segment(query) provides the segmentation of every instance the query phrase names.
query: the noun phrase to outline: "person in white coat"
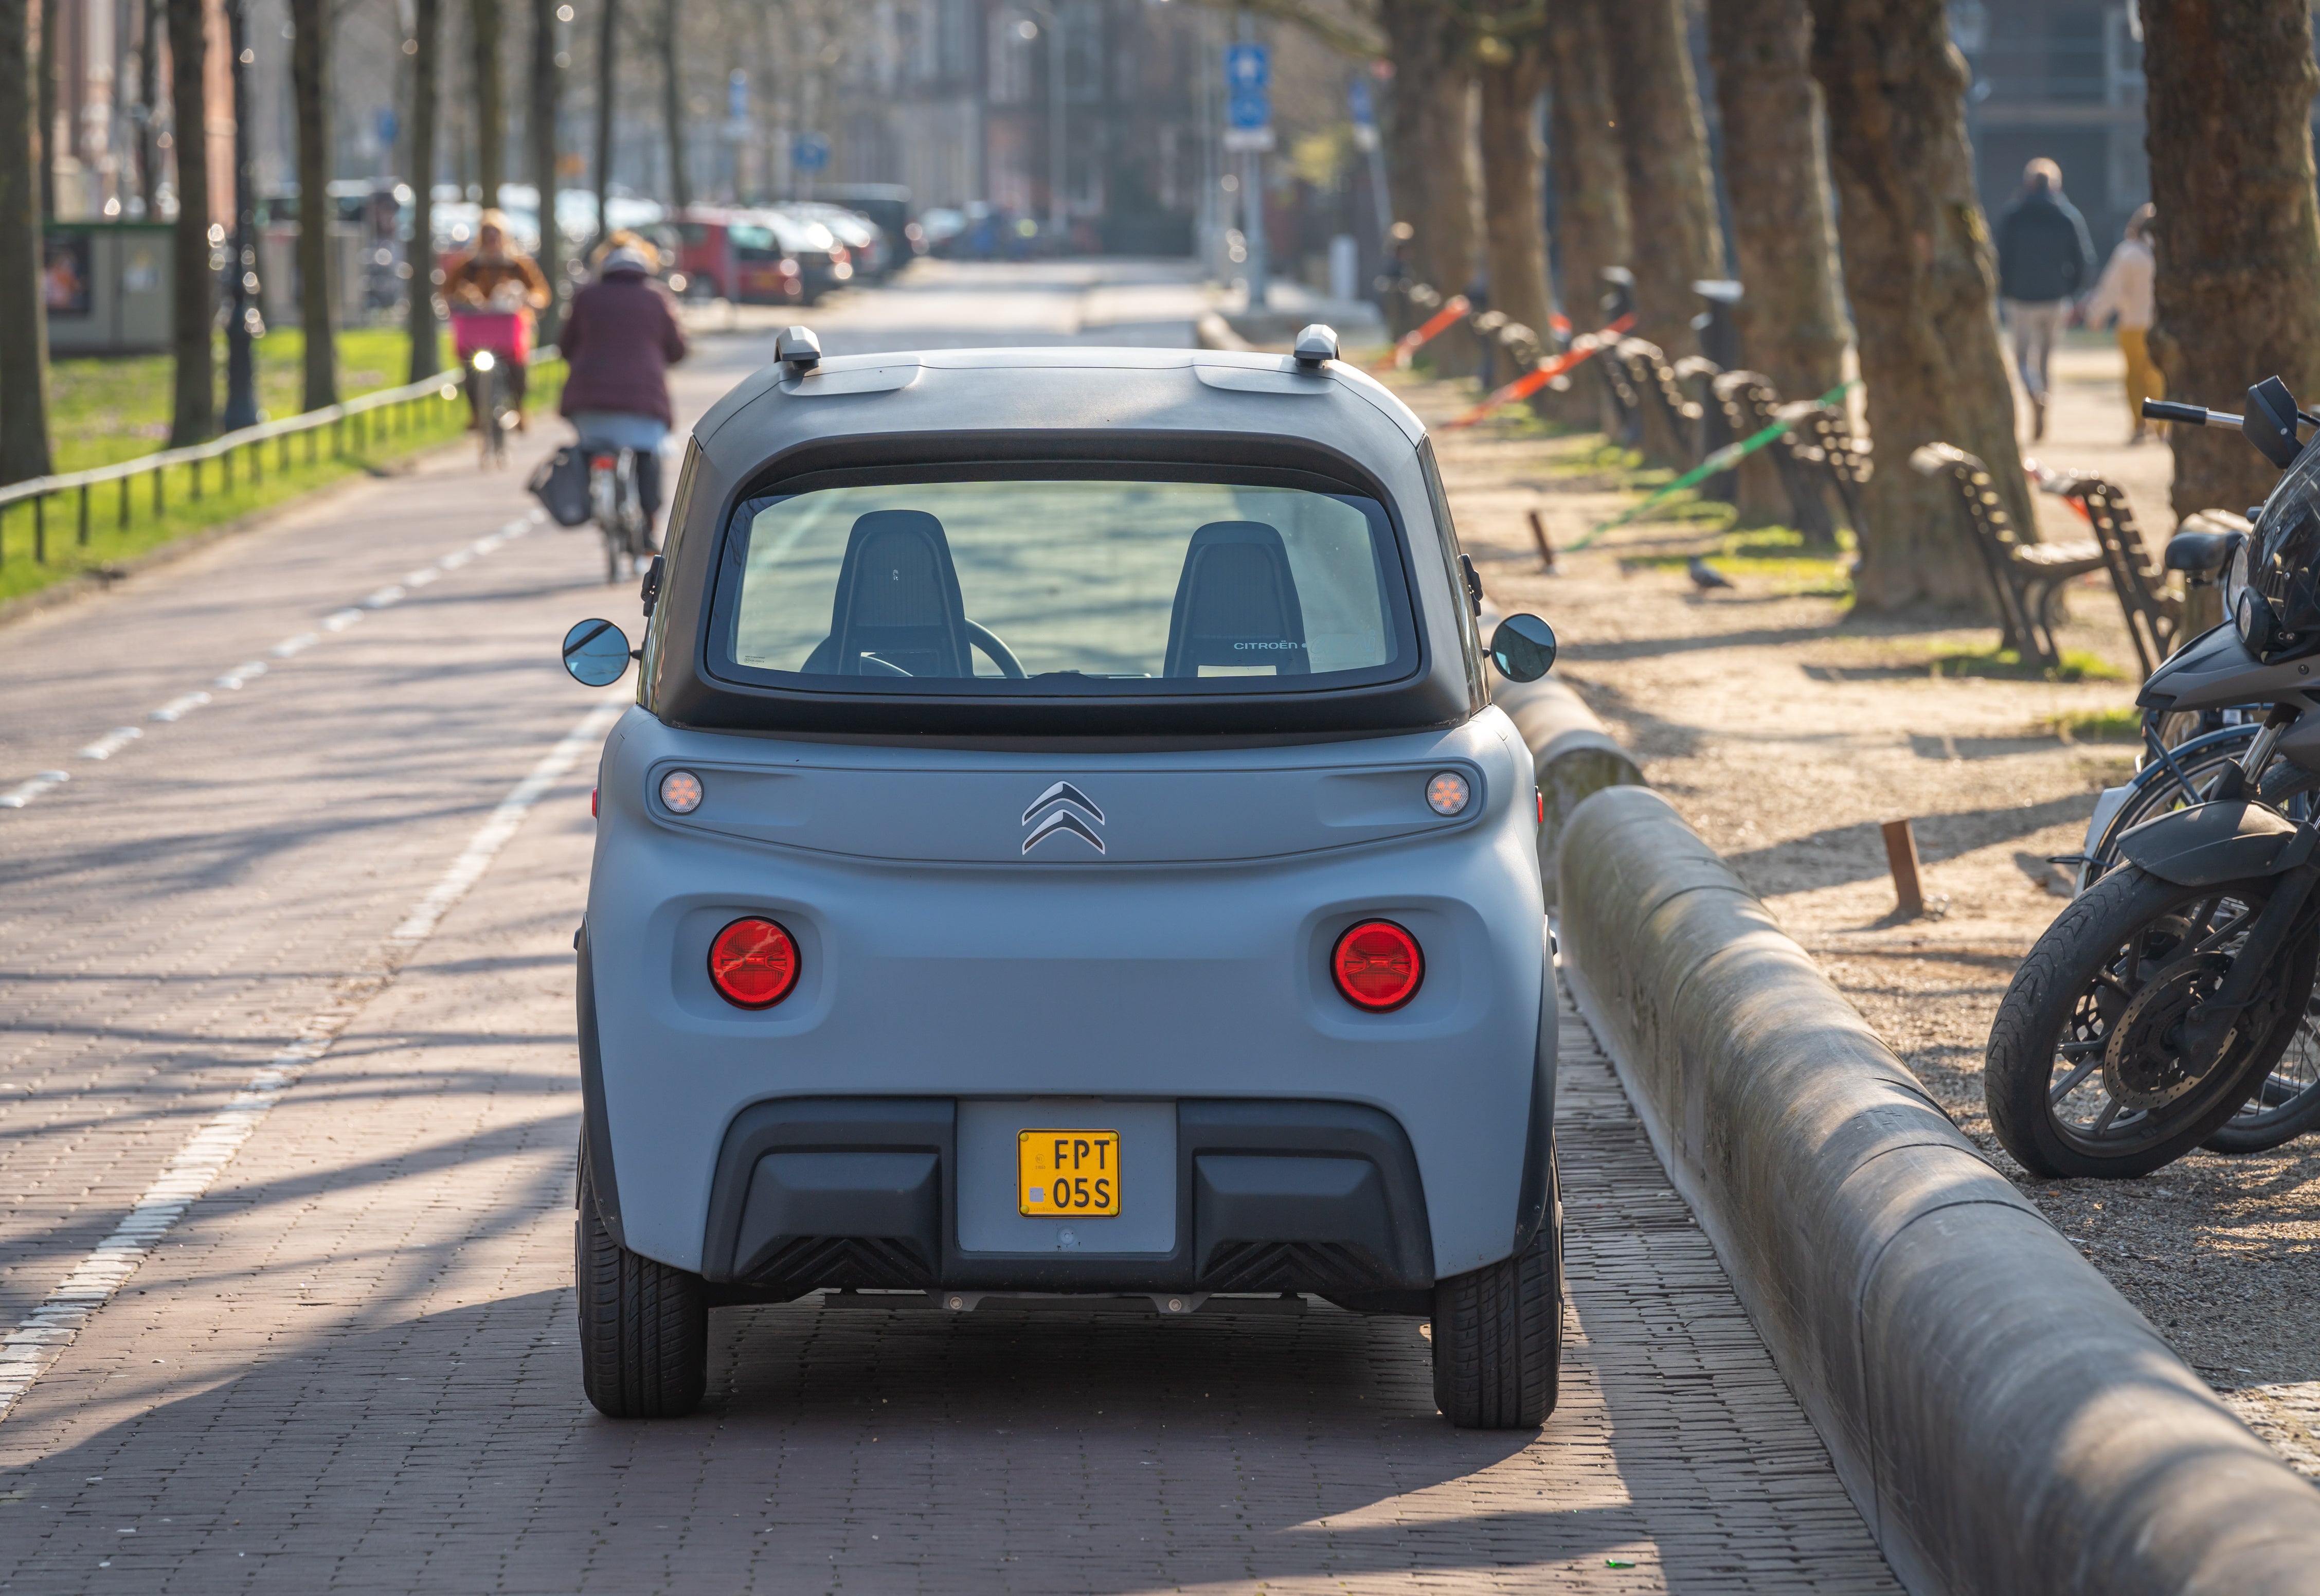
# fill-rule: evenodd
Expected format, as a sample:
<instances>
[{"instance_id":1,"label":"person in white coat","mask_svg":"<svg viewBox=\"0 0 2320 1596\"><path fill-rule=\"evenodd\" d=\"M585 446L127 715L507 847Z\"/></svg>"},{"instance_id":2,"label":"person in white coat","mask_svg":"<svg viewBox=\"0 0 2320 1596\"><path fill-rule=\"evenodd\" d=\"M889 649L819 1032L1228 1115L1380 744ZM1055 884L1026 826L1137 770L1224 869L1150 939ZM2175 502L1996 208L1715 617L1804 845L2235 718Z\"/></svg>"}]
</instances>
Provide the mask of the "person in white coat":
<instances>
[{"instance_id":1,"label":"person in white coat","mask_svg":"<svg viewBox=\"0 0 2320 1596\"><path fill-rule=\"evenodd\" d=\"M2147 336L2154 317L2155 256L2150 238L2155 207L2146 203L2134 213L2081 313L2086 325L2098 325L2105 317L2116 316L2116 337L2126 360L2125 395L2134 426L2129 444L2140 444L2161 432L2160 425L2143 421L2143 400L2164 398L2164 378L2150 357Z\"/></svg>"}]
</instances>

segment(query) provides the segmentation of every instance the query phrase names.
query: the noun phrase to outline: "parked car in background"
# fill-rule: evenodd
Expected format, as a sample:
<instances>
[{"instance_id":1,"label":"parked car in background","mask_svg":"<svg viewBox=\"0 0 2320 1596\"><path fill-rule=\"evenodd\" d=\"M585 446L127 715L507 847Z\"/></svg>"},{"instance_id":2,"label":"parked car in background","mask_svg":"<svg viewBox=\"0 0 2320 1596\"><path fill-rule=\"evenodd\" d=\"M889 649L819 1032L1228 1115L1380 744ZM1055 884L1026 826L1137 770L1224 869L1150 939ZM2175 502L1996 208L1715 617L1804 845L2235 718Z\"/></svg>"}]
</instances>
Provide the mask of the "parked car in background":
<instances>
[{"instance_id":1,"label":"parked car in background","mask_svg":"<svg viewBox=\"0 0 2320 1596\"><path fill-rule=\"evenodd\" d=\"M868 218L842 206L817 202L794 202L784 208L790 213L823 226L848 249L854 281L881 282L888 275L892 258L883 231Z\"/></svg>"},{"instance_id":2,"label":"parked car in background","mask_svg":"<svg viewBox=\"0 0 2320 1596\"><path fill-rule=\"evenodd\" d=\"M799 262L784 245L784 231L776 232L775 218L762 211L697 204L688 208L674 227L678 239L675 268L686 279L684 293L698 299L725 298L739 304L793 304L805 302L804 277Z\"/></svg>"},{"instance_id":3,"label":"parked car in background","mask_svg":"<svg viewBox=\"0 0 2320 1596\"><path fill-rule=\"evenodd\" d=\"M850 249L821 222L798 214L793 207L778 207L766 213L768 222L784 241L784 248L800 267L804 304L812 304L832 288L850 283L856 274Z\"/></svg>"},{"instance_id":4,"label":"parked car in background","mask_svg":"<svg viewBox=\"0 0 2320 1596\"><path fill-rule=\"evenodd\" d=\"M900 269L929 249L924 232L916 218L911 190L899 184L816 184L815 196L847 207L875 224L884 237L889 271Z\"/></svg>"},{"instance_id":5,"label":"parked car in background","mask_svg":"<svg viewBox=\"0 0 2320 1596\"><path fill-rule=\"evenodd\" d=\"M929 208L920 216L918 222L925 252L938 258L949 258L955 251L956 242L966 231L968 223L965 214L959 210L945 207Z\"/></svg>"}]
</instances>

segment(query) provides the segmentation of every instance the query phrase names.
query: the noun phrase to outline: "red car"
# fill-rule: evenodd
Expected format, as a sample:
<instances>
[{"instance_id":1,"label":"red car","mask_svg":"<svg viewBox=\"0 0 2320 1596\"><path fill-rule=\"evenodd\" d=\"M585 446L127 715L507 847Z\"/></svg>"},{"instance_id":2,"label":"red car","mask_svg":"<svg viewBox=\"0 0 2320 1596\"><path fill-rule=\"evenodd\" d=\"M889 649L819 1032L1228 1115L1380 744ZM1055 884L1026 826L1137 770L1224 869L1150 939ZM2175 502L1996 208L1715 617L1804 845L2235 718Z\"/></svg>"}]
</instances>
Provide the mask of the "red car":
<instances>
[{"instance_id":1,"label":"red car","mask_svg":"<svg viewBox=\"0 0 2320 1596\"><path fill-rule=\"evenodd\" d=\"M685 277L687 296L728 298L737 303L782 304L803 303L807 297L802 270L793 253L786 248L775 219L761 212L705 205L690 206L676 227L679 241L675 268Z\"/></svg>"}]
</instances>

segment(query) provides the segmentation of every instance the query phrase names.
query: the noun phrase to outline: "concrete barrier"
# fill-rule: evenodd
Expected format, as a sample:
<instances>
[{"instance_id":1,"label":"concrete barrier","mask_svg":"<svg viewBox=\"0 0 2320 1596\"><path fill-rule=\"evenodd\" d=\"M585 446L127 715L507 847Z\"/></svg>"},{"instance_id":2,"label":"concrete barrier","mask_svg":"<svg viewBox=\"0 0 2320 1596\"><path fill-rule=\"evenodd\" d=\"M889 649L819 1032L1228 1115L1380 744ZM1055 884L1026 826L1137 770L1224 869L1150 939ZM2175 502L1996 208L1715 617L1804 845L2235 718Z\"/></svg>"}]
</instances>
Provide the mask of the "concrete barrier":
<instances>
[{"instance_id":1,"label":"concrete barrier","mask_svg":"<svg viewBox=\"0 0 2320 1596\"><path fill-rule=\"evenodd\" d=\"M1542 881L1549 904L1558 902L1559 877L1555 849L1571 815L1584 799L1609 785L1645 785L1645 779L1635 759L1615 740L1573 690L1550 676L1529 684L1509 683L1494 674L1493 701L1512 718L1532 755L1536 784L1545 803L1537 845Z\"/></svg>"},{"instance_id":2,"label":"concrete barrier","mask_svg":"<svg viewBox=\"0 0 2320 1596\"><path fill-rule=\"evenodd\" d=\"M1913 1591L2037 1596L2210 1591L2257 1596L2320 1589L2320 1495L2242 1427L2156 1332L1985 1159L1717 855L1649 788L1616 785L1580 803L1559 837L1565 975L1615 1058L1663 1162L1709 1236L1782 1373L1815 1421L1844 1482L1902 1582Z\"/></svg>"}]
</instances>

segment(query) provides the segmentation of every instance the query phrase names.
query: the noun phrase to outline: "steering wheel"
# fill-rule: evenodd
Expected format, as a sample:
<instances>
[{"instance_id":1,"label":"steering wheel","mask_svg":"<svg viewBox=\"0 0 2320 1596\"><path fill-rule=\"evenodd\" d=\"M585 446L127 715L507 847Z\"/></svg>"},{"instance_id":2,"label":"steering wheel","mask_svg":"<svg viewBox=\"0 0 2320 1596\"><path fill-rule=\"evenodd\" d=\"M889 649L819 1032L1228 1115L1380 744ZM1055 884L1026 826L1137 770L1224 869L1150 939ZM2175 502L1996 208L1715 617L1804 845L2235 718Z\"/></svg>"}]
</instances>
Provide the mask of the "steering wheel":
<instances>
[{"instance_id":1,"label":"steering wheel","mask_svg":"<svg viewBox=\"0 0 2320 1596\"><path fill-rule=\"evenodd\" d=\"M1006 643L988 629L968 619L965 627L971 643L996 665L1003 677L1010 679L1026 679L1027 673Z\"/></svg>"}]
</instances>

